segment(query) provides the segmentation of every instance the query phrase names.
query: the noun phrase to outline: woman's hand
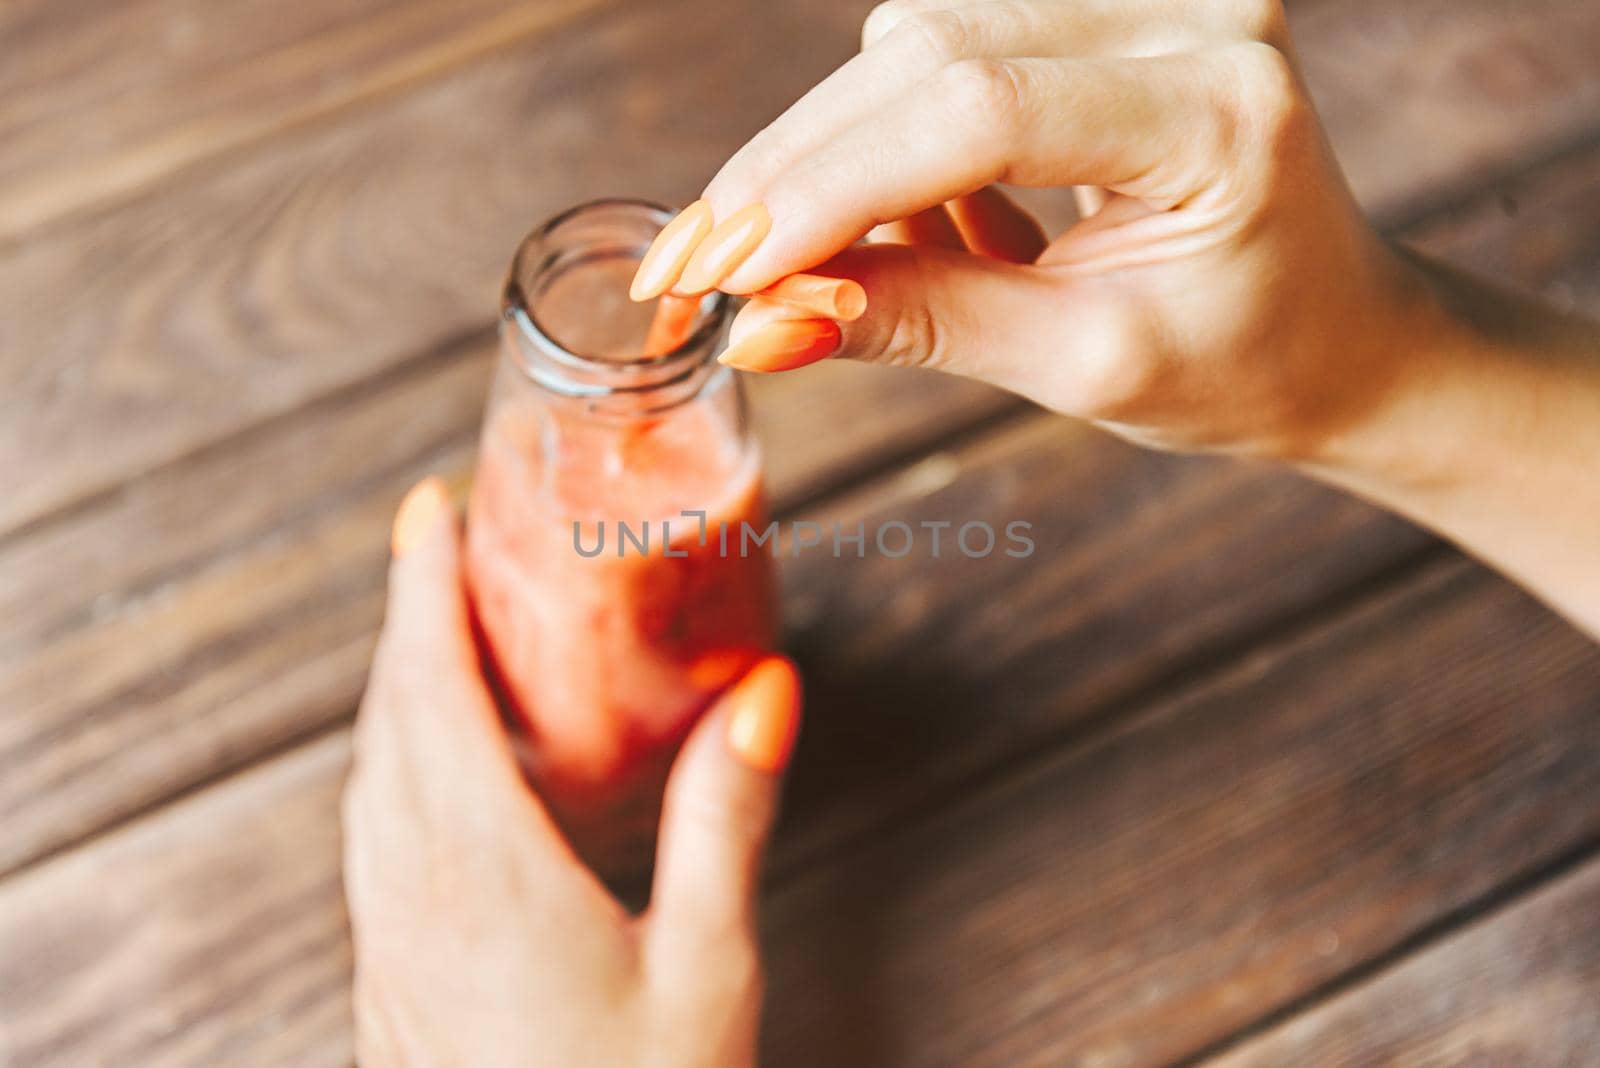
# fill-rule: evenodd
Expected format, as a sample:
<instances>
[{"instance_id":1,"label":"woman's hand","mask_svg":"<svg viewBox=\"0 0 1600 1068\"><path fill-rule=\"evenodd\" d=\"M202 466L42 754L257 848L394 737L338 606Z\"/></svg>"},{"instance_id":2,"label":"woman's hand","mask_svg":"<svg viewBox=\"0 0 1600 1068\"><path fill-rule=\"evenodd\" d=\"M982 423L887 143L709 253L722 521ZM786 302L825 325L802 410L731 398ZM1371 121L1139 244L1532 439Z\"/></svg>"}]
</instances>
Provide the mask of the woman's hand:
<instances>
[{"instance_id":1,"label":"woman's hand","mask_svg":"<svg viewBox=\"0 0 1600 1068\"><path fill-rule=\"evenodd\" d=\"M1292 61L1282 13L1276 0L985 0L891 0L875 9L864 27L863 50L740 150L708 185L691 230L668 234L635 295L712 288L751 294L794 272L810 269L863 282L870 306L854 323L799 325L793 306L759 297L739 317L727 362L752 370L786 369L825 355L941 368L994 382L1063 412L1098 421L1145 443L1300 457L1373 411L1399 372L1394 335L1411 289L1410 273L1370 231L1341 178ZM990 183L1078 187L1087 217L1052 240ZM891 220L904 220L876 233L902 245L848 246Z\"/></svg>"},{"instance_id":2,"label":"woman's hand","mask_svg":"<svg viewBox=\"0 0 1600 1068\"><path fill-rule=\"evenodd\" d=\"M397 518L389 611L358 722L355 763L344 799L345 877L355 950L357 1046L362 1068L524 1065L728 1066L753 1063L762 985L755 929L760 860L798 720L798 683L791 664L776 656L758 663L709 713L687 741L669 781L651 907L639 918L626 913L578 861L522 777L482 676L461 585L459 532L441 484L430 479L413 490Z\"/></svg>"},{"instance_id":3,"label":"woman's hand","mask_svg":"<svg viewBox=\"0 0 1600 1068\"><path fill-rule=\"evenodd\" d=\"M1385 245L1368 227L1346 187L1298 75L1279 0L888 0L866 20L862 51L741 149L652 248L635 281L635 298L716 288L755 296L734 323L724 362L752 371L783 371L831 356L933 367L989 381L1148 445L1280 458L1430 526L1503 569L1600 636L1600 560L1592 533L1600 523L1600 329ZM801 270L862 282L869 307L853 322L763 290ZM1074 187L1083 218L1053 239L990 183ZM851 247L863 234L886 243Z\"/></svg>"}]
</instances>

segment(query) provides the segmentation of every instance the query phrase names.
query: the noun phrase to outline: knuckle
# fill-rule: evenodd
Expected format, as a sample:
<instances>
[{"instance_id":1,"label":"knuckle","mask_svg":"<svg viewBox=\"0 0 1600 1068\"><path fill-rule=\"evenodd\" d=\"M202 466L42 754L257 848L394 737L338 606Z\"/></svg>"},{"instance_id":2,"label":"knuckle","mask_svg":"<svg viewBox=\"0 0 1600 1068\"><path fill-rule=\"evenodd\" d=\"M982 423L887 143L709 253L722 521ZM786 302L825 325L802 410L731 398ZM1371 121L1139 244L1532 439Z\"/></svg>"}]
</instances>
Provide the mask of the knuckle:
<instances>
[{"instance_id":1,"label":"knuckle","mask_svg":"<svg viewBox=\"0 0 1600 1068\"><path fill-rule=\"evenodd\" d=\"M1079 394L1086 416L1102 419L1115 419L1137 411L1159 386L1160 378L1156 360L1146 354L1131 350L1101 352L1097 358L1086 359L1079 369Z\"/></svg>"},{"instance_id":2,"label":"knuckle","mask_svg":"<svg viewBox=\"0 0 1600 1068\"><path fill-rule=\"evenodd\" d=\"M1269 146L1277 143L1301 126L1308 108L1291 63L1281 50L1261 42L1249 42L1230 49L1236 97L1236 112L1247 128L1253 131Z\"/></svg>"},{"instance_id":3,"label":"knuckle","mask_svg":"<svg viewBox=\"0 0 1600 1068\"><path fill-rule=\"evenodd\" d=\"M1214 0L1220 8L1219 15L1227 27L1242 39L1266 42L1276 42L1282 39L1286 26L1286 21L1282 0Z\"/></svg>"},{"instance_id":4,"label":"knuckle","mask_svg":"<svg viewBox=\"0 0 1600 1068\"><path fill-rule=\"evenodd\" d=\"M1112 306L1101 316L1077 324L1077 356L1073 363L1074 414L1093 419L1115 420L1139 413L1162 388L1166 380L1159 338L1151 325L1152 316L1134 304Z\"/></svg>"},{"instance_id":5,"label":"knuckle","mask_svg":"<svg viewBox=\"0 0 1600 1068\"><path fill-rule=\"evenodd\" d=\"M884 362L899 366L939 369L947 365L949 345L943 324L926 303L914 301L898 310L883 349Z\"/></svg>"},{"instance_id":6,"label":"knuckle","mask_svg":"<svg viewBox=\"0 0 1600 1068\"><path fill-rule=\"evenodd\" d=\"M944 68L940 75L942 96L953 117L969 130L983 137L999 139L1001 143L1008 143L1014 134L1021 115L1022 93L1013 65L1003 60L985 57L960 60Z\"/></svg>"},{"instance_id":7,"label":"knuckle","mask_svg":"<svg viewBox=\"0 0 1600 1068\"><path fill-rule=\"evenodd\" d=\"M863 23L861 38L863 47L869 46L889 33L918 9L912 0L881 0L868 14Z\"/></svg>"},{"instance_id":8,"label":"knuckle","mask_svg":"<svg viewBox=\"0 0 1600 1068\"><path fill-rule=\"evenodd\" d=\"M1211 158L1221 161L1242 161L1247 165L1228 168L1239 179L1246 175L1266 176L1307 143L1307 135L1315 126L1312 112L1289 59L1274 46L1254 41L1232 45L1212 55L1220 61L1220 75L1216 80L1214 105L1210 110Z\"/></svg>"},{"instance_id":9,"label":"knuckle","mask_svg":"<svg viewBox=\"0 0 1600 1068\"><path fill-rule=\"evenodd\" d=\"M936 67L957 61L967 53L970 35L965 18L957 11L941 10L917 12L903 17L892 32L912 38Z\"/></svg>"}]
</instances>

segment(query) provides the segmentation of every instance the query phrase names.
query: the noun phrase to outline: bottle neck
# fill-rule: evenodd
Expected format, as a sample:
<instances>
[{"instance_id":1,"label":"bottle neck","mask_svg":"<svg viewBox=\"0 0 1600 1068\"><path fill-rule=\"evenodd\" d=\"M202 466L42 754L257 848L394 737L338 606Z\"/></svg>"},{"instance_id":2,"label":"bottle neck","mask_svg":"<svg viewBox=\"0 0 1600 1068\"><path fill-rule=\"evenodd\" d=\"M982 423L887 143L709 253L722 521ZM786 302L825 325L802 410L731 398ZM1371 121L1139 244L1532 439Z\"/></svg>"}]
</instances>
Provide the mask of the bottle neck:
<instances>
[{"instance_id":1,"label":"bottle neck","mask_svg":"<svg viewBox=\"0 0 1600 1068\"><path fill-rule=\"evenodd\" d=\"M668 351L648 352L647 343L658 302L633 303L626 294L635 269L654 236L672 215L667 209L641 201L611 200L584 204L554 218L525 239L512 262L502 301L502 332L507 353L532 383L555 396L580 399L593 411L640 414L675 406L696 397L719 367L712 359L725 324L728 297L716 292L706 294L678 334L683 339Z\"/></svg>"}]
</instances>

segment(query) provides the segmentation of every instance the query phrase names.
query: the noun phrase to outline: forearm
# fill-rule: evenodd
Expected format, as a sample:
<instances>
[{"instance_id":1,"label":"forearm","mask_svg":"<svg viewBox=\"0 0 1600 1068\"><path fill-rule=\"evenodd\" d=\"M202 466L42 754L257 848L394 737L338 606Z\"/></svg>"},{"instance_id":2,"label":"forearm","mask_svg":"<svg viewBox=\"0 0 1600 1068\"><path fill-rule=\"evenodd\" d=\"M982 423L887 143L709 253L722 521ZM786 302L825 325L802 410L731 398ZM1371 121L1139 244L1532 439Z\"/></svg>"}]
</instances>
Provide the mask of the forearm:
<instances>
[{"instance_id":1,"label":"forearm","mask_svg":"<svg viewBox=\"0 0 1600 1068\"><path fill-rule=\"evenodd\" d=\"M1430 527L1520 582L1591 633L1600 636L1600 325L1564 314L1405 252L1416 284L1398 320L1395 357L1407 367L1377 413L1360 427L1327 443L1303 467L1318 477L1348 489Z\"/></svg>"}]
</instances>

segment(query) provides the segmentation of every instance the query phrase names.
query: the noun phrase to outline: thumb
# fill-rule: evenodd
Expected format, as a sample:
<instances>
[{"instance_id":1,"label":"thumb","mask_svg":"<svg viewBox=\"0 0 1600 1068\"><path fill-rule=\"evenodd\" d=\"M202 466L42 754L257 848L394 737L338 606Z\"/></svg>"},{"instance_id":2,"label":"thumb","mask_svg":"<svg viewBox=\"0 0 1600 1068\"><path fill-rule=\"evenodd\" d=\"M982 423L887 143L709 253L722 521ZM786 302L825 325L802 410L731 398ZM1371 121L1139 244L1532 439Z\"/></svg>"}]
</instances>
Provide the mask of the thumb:
<instances>
[{"instance_id":1,"label":"thumb","mask_svg":"<svg viewBox=\"0 0 1600 1068\"><path fill-rule=\"evenodd\" d=\"M484 864L536 865L528 884L536 887L541 908L561 894L589 897L596 888L540 800L526 786L480 661L462 578L461 528L443 481L429 477L413 488L402 503L393 527L388 609L356 725L354 770L346 790L345 815L354 887L374 887L371 865L378 863L408 879L440 849L441 836L450 836L456 849L484 854ZM535 911L538 921L566 916L561 910Z\"/></svg>"},{"instance_id":2,"label":"thumb","mask_svg":"<svg viewBox=\"0 0 1600 1068\"><path fill-rule=\"evenodd\" d=\"M677 941L694 956L710 947L753 935L762 855L775 814L782 773L788 762L799 727L801 698L798 674L790 660L771 655L757 662L712 708L694 730L677 759L667 785L650 913L653 941Z\"/></svg>"},{"instance_id":3,"label":"thumb","mask_svg":"<svg viewBox=\"0 0 1600 1068\"><path fill-rule=\"evenodd\" d=\"M460 526L444 482L428 477L407 493L394 521L387 611L357 725L357 746L372 756L392 749L433 774L420 776L426 789L458 790L464 781L505 785L520 782L510 746L482 669L463 583Z\"/></svg>"},{"instance_id":4,"label":"thumb","mask_svg":"<svg viewBox=\"0 0 1600 1068\"><path fill-rule=\"evenodd\" d=\"M1068 298L1062 276L1045 269L927 245L876 244L852 247L811 271L817 274L850 278L860 283L868 296L863 316L837 325L837 344L815 346L810 360L795 361L791 345L784 349L780 320L793 320L805 313L769 298L754 297L734 321L723 362L750 371L788 370L829 356L891 365L926 367L982 380L1030 396L1042 393L1041 374L1059 360L1064 333L1062 309Z\"/></svg>"}]
</instances>

